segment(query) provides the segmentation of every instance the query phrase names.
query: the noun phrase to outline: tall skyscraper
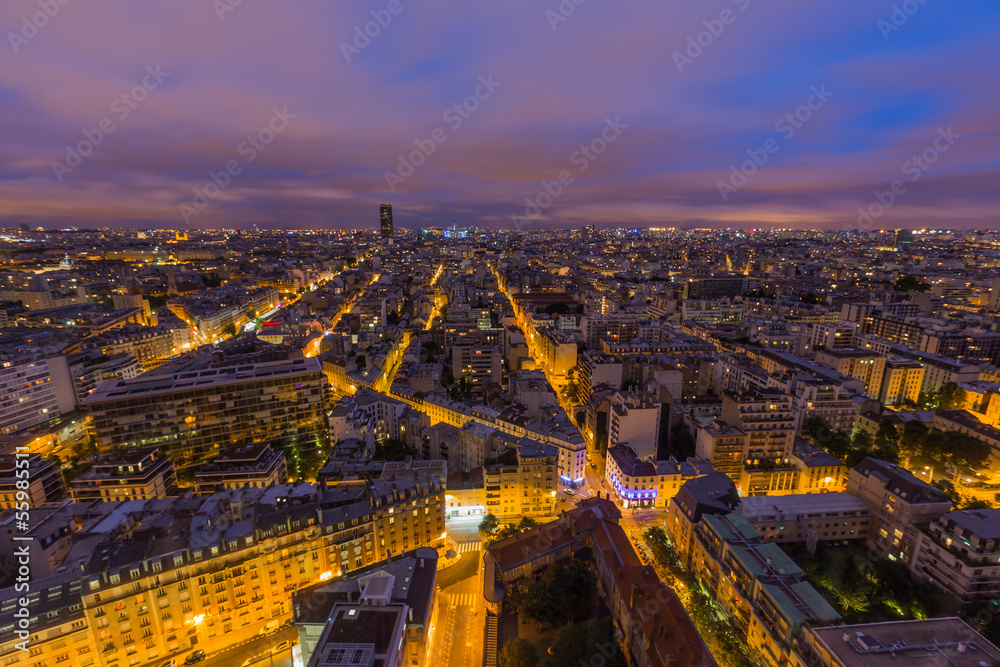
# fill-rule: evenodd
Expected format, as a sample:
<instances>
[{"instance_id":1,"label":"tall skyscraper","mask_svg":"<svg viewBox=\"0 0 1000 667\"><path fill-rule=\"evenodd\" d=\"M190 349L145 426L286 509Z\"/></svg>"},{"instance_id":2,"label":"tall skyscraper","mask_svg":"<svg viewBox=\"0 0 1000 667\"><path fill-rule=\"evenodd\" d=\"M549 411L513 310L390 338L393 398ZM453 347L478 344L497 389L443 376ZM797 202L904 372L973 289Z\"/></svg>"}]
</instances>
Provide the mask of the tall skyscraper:
<instances>
[{"instance_id":1,"label":"tall skyscraper","mask_svg":"<svg viewBox=\"0 0 1000 667\"><path fill-rule=\"evenodd\" d=\"M389 204L382 204L380 207L380 212L381 234L383 239L393 239L393 233L392 206Z\"/></svg>"}]
</instances>

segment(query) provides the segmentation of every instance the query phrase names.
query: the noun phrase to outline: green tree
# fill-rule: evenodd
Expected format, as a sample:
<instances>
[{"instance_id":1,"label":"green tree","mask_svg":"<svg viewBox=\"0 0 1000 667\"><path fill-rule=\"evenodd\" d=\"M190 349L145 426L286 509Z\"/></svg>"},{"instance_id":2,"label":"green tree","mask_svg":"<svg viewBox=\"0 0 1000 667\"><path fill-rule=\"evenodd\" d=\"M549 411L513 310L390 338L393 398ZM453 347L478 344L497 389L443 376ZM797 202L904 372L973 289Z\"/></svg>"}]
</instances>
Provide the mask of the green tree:
<instances>
[{"instance_id":1,"label":"green tree","mask_svg":"<svg viewBox=\"0 0 1000 667\"><path fill-rule=\"evenodd\" d=\"M497 662L500 667L537 667L539 660L533 644L529 641L523 638L515 638L505 644L497 656Z\"/></svg>"},{"instance_id":2,"label":"green tree","mask_svg":"<svg viewBox=\"0 0 1000 667\"><path fill-rule=\"evenodd\" d=\"M231 337L236 335L237 331L236 327L234 323L229 323L224 327L223 332L226 336Z\"/></svg>"},{"instance_id":3,"label":"green tree","mask_svg":"<svg viewBox=\"0 0 1000 667\"><path fill-rule=\"evenodd\" d=\"M478 529L480 539L485 542L487 539L492 537L497 531L499 527L499 521L495 514L486 514L480 523Z\"/></svg>"},{"instance_id":4,"label":"green tree","mask_svg":"<svg viewBox=\"0 0 1000 667\"><path fill-rule=\"evenodd\" d=\"M957 409L962 409L966 401L966 391L954 382L949 382L942 385L940 390L939 405L940 409L944 410Z\"/></svg>"},{"instance_id":5,"label":"green tree","mask_svg":"<svg viewBox=\"0 0 1000 667\"><path fill-rule=\"evenodd\" d=\"M866 430L860 429L854 433L845 462L849 468L853 468L870 455L874 447L872 436Z\"/></svg>"}]
</instances>

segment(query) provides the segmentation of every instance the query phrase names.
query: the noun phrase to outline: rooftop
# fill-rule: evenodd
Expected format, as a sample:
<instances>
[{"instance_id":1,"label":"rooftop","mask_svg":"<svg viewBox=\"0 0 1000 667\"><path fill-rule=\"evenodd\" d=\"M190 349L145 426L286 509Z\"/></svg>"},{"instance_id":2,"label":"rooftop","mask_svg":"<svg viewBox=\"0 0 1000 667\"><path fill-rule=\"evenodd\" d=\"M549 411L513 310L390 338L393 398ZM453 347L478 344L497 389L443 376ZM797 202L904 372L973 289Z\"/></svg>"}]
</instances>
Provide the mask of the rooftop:
<instances>
[{"instance_id":1,"label":"rooftop","mask_svg":"<svg viewBox=\"0 0 1000 667\"><path fill-rule=\"evenodd\" d=\"M979 667L992 664L1000 659L1000 649L990 643L958 617L933 619L815 628L811 631L845 667L894 667L901 664L946 664L952 667Z\"/></svg>"}]
</instances>

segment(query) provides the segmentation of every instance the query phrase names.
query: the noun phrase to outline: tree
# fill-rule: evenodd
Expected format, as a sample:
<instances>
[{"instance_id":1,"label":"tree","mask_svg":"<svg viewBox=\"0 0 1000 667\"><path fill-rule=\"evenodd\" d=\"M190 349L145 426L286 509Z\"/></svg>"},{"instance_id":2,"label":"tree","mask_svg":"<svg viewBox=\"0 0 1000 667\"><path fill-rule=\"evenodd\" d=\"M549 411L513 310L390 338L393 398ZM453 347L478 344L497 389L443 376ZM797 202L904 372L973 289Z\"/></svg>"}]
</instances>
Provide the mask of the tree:
<instances>
[{"instance_id":1,"label":"tree","mask_svg":"<svg viewBox=\"0 0 1000 667\"><path fill-rule=\"evenodd\" d=\"M939 489L948 497L951 502L957 506L961 499L952 482L946 479L940 479L931 483L932 485Z\"/></svg>"},{"instance_id":2,"label":"tree","mask_svg":"<svg viewBox=\"0 0 1000 667\"><path fill-rule=\"evenodd\" d=\"M960 509L965 510L970 510L991 509L991 504L987 501L973 498L970 496L964 496L961 500Z\"/></svg>"},{"instance_id":3,"label":"tree","mask_svg":"<svg viewBox=\"0 0 1000 667\"><path fill-rule=\"evenodd\" d=\"M605 667L625 667L626 661L615 639L613 625L607 617L590 619L583 623L566 625L557 632L551 647L552 656L550 662L551 667L578 667L582 665L601 665Z\"/></svg>"},{"instance_id":4,"label":"tree","mask_svg":"<svg viewBox=\"0 0 1000 667\"><path fill-rule=\"evenodd\" d=\"M923 444L930 430L921 422L915 419L905 422L899 438L900 455L908 459L911 458L919 457L922 450Z\"/></svg>"},{"instance_id":5,"label":"tree","mask_svg":"<svg viewBox=\"0 0 1000 667\"><path fill-rule=\"evenodd\" d=\"M550 315L555 314L565 314L570 310L569 305L563 302L559 302L557 303L553 303L546 307L545 312Z\"/></svg>"},{"instance_id":6,"label":"tree","mask_svg":"<svg viewBox=\"0 0 1000 667\"><path fill-rule=\"evenodd\" d=\"M873 440L871 435L863 429L859 429L854 434L845 462L849 468L853 468L870 455L873 449Z\"/></svg>"},{"instance_id":7,"label":"tree","mask_svg":"<svg viewBox=\"0 0 1000 667\"><path fill-rule=\"evenodd\" d=\"M539 659L532 643L526 639L520 638L515 638L504 645L497 657L497 662L500 667L537 667Z\"/></svg>"},{"instance_id":8,"label":"tree","mask_svg":"<svg viewBox=\"0 0 1000 667\"><path fill-rule=\"evenodd\" d=\"M899 443L900 437L894 424L887 418L883 418L875 435L873 442L873 449L871 455L880 459L892 462L898 462L899 458Z\"/></svg>"},{"instance_id":9,"label":"tree","mask_svg":"<svg viewBox=\"0 0 1000 667\"><path fill-rule=\"evenodd\" d=\"M223 332L225 335L230 337L235 336L237 332L236 327L234 323L229 323L224 327Z\"/></svg>"},{"instance_id":10,"label":"tree","mask_svg":"<svg viewBox=\"0 0 1000 667\"><path fill-rule=\"evenodd\" d=\"M568 563L551 565L540 578L518 588L511 599L519 617L541 624L548 623L554 627L558 627L570 621L577 613L585 614L589 613L596 587L596 577L587 564L581 561L572 561Z\"/></svg>"},{"instance_id":11,"label":"tree","mask_svg":"<svg viewBox=\"0 0 1000 667\"><path fill-rule=\"evenodd\" d=\"M906 274L897 279L894 285L895 290L907 292L924 292L930 288L930 284L920 280L915 276L910 274Z\"/></svg>"},{"instance_id":12,"label":"tree","mask_svg":"<svg viewBox=\"0 0 1000 667\"><path fill-rule=\"evenodd\" d=\"M940 391L939 406L941 410L958 409L962 409L966 401L966 391L953 382L949 382L942 385Z\"/></svg>"},{"instance_id":13,"label":"tree","mask_svg":"<svg viewBox=\"0 0 1000 667\"><path fill-rule=\"evenodd\" d=\"M478 529L480 539L484 542L495 534L499 527L499 521L495 514L486 514L480 523Z\"/></svg>"},{"instance_id":14,"label":"tree","mask_svg":"<svg viewBox=\"0 0 1000 667\"><path fill-rule=\"evenodd\" d=\"M356 358L356 362L358 370L366 368L366 356L358 354Z\"/></svg>"}]
</instances>

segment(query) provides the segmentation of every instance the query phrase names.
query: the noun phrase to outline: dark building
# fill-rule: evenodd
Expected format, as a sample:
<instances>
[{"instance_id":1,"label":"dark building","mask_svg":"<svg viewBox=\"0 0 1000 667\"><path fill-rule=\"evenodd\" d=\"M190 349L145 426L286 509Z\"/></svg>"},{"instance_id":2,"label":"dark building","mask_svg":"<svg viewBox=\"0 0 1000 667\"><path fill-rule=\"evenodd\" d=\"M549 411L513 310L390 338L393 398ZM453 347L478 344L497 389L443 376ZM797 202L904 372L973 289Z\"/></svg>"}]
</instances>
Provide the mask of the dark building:
<instances>
[{"instance_id":1,"label":"dark building","mask_svg":"<svg viewBox=\"0 0 1000 667\"><path fill-rule=\"evenodd\" d=\"M692 300L703 299L716 299L740 296L744 293L746 284L745 279L740 276L718 276L714 277L693 278L684 285L683 298Z\"/></svg>"},{"instance_id":2,"label":"dark building","mask_svg":"<svg viewBox=\"0 0 1000 667\"><path fill-rule=\"evenodd\" d=\"M391 204L382 204L380 207L380 217L381 235L383 239L392 239L394 230L393 231L392 208Z\"/></svg>"}]
</instances>

